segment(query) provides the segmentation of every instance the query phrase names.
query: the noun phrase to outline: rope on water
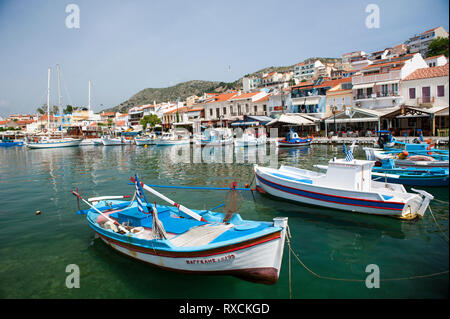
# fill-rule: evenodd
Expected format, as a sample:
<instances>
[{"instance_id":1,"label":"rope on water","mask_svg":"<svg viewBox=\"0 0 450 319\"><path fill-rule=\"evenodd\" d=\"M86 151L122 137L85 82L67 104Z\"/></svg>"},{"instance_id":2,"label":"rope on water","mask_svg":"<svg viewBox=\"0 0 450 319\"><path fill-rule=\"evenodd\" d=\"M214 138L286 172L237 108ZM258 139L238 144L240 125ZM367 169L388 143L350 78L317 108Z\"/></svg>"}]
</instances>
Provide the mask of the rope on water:
<instances>
[{"instance_id":1,"label":"rope on water","mask_svg":"<svg viewBox=\"0 0 450 319\"><path fill-rule=\"evenodd\" d=\"M449 239L445 234L445 233L441 228L436 219L432 211L430 206L428 206L429 210L434 221L437 226L442 234L445 238L447 242L447 244L449 243Z\"/></svg>"},{"instance_id":2,"label":"rope on water","mask_svg":"<svg viewBox=\"0 0 450 319\"><path fill-rule=\"evenodd\" d=\"M291 252L298 261L305 269L316 277L320 279L332 280L336 281L357 282L364 282L367 280L363 279L341 278L330 277L319 275L306 266L299 257L294 251L291 246L289 238L291 237L289 229L289 226L287 226L287 233L286 237L289 250L289 283L290 297L291 295L291 279L290 256ZM411 276L407 277L392 278L380 279L380 281L392 281L411 280L416 279L433 277L449 273L449 270L444 271L430 274Z\"/></svg>"}]
</instances>

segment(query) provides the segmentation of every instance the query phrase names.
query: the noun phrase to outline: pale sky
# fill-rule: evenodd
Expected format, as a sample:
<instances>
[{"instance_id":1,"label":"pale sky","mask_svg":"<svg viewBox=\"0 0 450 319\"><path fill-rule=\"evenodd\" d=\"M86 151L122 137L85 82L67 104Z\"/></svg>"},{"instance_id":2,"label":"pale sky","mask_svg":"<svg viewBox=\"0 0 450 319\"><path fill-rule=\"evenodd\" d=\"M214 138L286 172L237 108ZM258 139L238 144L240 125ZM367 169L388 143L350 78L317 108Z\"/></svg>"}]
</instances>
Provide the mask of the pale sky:
<instances>
[{"instance_id":1,"label":"pale sky","mask_svg":"<svg viewBox=\"0 0 450 319\"><path fill-rule=\"evenodd\" d=\"M420 1L408 0L386 1L334 1L210 0L119 1L115 0L66 1L48 0L0 0L0 117L15 113L34 113L36 108L46 103L47 68L52 67L51 104L57 104L56 63L61 66L62 104L88 105L88 80L92 80L92 107L96 111L118 105L142 89L150 87L165 87L189 80L234 81L247 74L269 66L281 66L292 65L312 56L339 57L344 53L359 50L371 52L402 43L410 37L437 26L449 29L448 1ZM380 11L380 29L370 29L365 26L367 4L378 4ZM66 6L72 3L78 5L80 12L80 29L66 28Z\"/></svg>"}]
</instances>

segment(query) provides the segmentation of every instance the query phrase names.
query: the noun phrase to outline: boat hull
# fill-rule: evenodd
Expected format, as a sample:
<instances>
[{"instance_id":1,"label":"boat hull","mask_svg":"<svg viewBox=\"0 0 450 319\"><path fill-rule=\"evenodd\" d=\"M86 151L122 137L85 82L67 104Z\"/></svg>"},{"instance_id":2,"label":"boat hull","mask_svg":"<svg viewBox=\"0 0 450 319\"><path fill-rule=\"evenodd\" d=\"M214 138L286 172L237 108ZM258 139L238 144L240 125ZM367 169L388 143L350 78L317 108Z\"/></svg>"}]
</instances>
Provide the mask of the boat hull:
<instances>
[{"instance_id":1,"label":"boat hull","mask_svg":"<svg viewBox=\"0 0 450 319\"><path fill-rule=\"evenodd\" d=\"M139 146L150 145L154 144L154 140L150 139L135 139L135 144Z\"/></svg>"},{"instance_id":2,"label":"boat hull","mask_svg":"<svg viewBox=\"0 0 450 319\"><path fill-rule=\"evenodd\" d=\"M311 142L312 141L298 142L293 142L277 141L278 147L291 147L306 146L310 146Z\"/></svg>"},{"instance_id":3,"label":"boat hull","mask_svg":"<svg viewBox=\"0 0 450 319\"><path fill-rule=\"evenodd\" d=\"M102 142L104 146L112 146L121 145L125 145L125 143L120 139L102 139Z\"/></svg>"},{"instance_id":4,"label":"boat hull","mask_svg":"<svg viewBox=\"0 0 450 319\"><path fill-rule=\"evenodd\" d=\"M35 149L54 148L71 147L75 147L79 146L82 140L80 139L78 140L69 141L53 142L31 143L27 143L27 147L31 149Z\"/></svg>"},{"instance_id":5,"label":"boat hull","mask_svg":"<svg viewBox=\"0 0 450 319\"><path fill-rule=\"evenodd\" d=\"M277 262L284 247L284 232L280 231L261 238L241 243L239 245L223 247L219 249L194 252L185 252L177 253L158 250L149 248L139 247L115 240L97 232L100 238L113 249L125 255L163 269L178 272L196 274L221 275L232 275L249 281L266 284L273 284L277 282L279 275L281 265Z\"/></svg>"},{"instance_id":6,"label":"boat hull","mask_svg":"<svg viewBox=\"0 0 450 319\"><path fill-rule=\"evenodd\" d=\"M396 178L377 176L372 175L373 180L385 181L389 183L401 184L409 186L419 186L432 187L449 186L449 179L448 175L446 176L427 176L429 177L422 176L418 177L412 176L401 176L398 178ZM395 174L394 172L390 174Z\"/></svg>"},{"instance_id":7,"label":"boat hull","mask_svg":"<svg viewBox=\"0 0 450 319\"><path fill-rule=\"evenodd\" d=\"M190 144L190 140L188 139L184 139L186 140L157 140L153 143L156 145L160 146L164 146L177 145Z\"/></svg>"}]
</instances>

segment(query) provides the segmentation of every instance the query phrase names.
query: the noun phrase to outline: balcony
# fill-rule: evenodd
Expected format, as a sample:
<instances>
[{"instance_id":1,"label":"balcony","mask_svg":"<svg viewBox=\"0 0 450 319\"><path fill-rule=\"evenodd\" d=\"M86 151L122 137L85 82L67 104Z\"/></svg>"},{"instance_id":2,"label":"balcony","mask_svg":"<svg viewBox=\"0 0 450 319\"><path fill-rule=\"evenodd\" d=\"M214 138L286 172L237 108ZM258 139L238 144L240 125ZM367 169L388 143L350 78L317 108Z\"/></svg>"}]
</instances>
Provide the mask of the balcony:
<instances>
[{"instance_id":1,"label":"balcony","mask_svg":"<svg viewBox=\"0 0 450 319\"><path fill-rule=\"evenodd\" d=\"M369 75L363 76L364 75L358 76L354 76L353 79L353 85L360 84L373 83L387 81L400 80L400 71L402 70L395 70L388 73L376 74Z\"/></svg>"},{"instance_id":2,"label":"balcony","mask_svg":"<svg viewBox=\"0 0 450 319\"><path fill-rule=\"evenodd\" d=\"M435 101L435 97L421 97L416 99L416 105L423 106L432 106Z\"/></svg>"},{"instance_id":3,"label":"balcony","mask_svg":"<svg viewBox=\"0 0 450 319\"><path fill-rule=\"evenodd\" d=\"M377 92L369 94L359 94L355 96L354 95L354 100L374 99L379 98L394 98L399 97L399 93L394 91L395 92Z\"/></svg>"}]
</instances>

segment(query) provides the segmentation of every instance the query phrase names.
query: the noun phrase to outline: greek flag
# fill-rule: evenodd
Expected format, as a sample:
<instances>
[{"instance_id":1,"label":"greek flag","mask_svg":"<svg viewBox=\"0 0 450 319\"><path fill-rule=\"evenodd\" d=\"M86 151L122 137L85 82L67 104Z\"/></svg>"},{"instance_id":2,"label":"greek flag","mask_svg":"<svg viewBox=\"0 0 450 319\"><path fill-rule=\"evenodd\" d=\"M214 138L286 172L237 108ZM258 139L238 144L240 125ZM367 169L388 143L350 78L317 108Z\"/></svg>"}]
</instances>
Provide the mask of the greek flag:
<instances>
[{"instance_id":1,"label":"greek flag","mask_svg":"<svg viewBox=\"0 0 450 319\"><path fill-rule=\"evenodd\" d=\"M145 198L139 181L137 175L135 175L136 196L136 199L138 204L138 208L139 212L144 213L144 200Z\"/></svg>"},{"instance_id":2,"label":"greek flag","mask_svg":"<svg viewBox=\"0 0 450 319\"><path fill-rule=\"evenodd\" d=\"M351 148L348 152L344 143L343 145L343 151L346 155L346 161L353 161L354 159L352 151L352 150Z\"/></svg>"}]
</instances>

